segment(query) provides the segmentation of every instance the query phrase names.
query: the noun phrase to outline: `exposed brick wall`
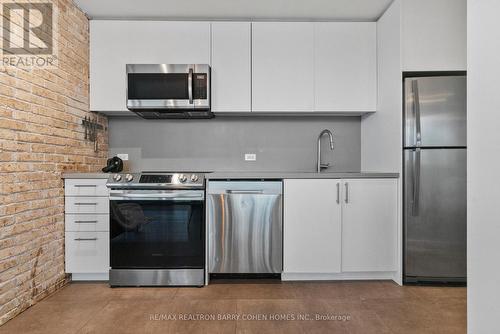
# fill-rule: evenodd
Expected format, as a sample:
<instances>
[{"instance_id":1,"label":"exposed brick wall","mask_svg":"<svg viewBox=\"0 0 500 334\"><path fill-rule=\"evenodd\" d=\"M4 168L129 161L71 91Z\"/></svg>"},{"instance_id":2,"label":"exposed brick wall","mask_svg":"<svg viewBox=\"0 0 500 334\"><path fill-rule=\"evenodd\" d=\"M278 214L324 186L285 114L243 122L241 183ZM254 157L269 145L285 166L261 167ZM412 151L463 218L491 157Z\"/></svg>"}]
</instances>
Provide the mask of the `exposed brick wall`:
<instances>
[{"instance_id":1,"label":"exposed brick wall","mask_svg":"<svg viewBox=\"0 0 500 334\"><path fill-rule=\"evenodd\" d=\"M99 151L95 154L93 143L84 140L84 130L81 123L83 117L96 115L89 112L89 45L88 18L69 0L54 0L59 10L58 28L59 62L57 69L49 70L42 69L26 70L1 67L0 72L0 325L65 284L64 261L64 206L62 173L68 171L98 171L105 163L108 148L106 130L99 133ZM98 116L100 124L107 128L107 119L103 116Z\"/></svg>"}]
</instances>

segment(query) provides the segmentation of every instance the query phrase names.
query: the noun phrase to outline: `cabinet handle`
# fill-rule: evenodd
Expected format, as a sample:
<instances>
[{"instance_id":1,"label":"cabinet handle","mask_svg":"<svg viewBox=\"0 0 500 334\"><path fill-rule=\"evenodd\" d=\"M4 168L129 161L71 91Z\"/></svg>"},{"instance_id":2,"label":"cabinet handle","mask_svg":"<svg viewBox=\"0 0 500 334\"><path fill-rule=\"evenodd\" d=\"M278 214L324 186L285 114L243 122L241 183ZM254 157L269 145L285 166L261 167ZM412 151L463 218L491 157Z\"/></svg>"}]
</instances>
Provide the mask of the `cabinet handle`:
<instances>
[{"instance_id":1,"label":"cabinet handle","mask_svg":"<svg viewBox=\"0 0 500 334\"><path fill-rule=\"evenodd\" d=\"M95 202L87 203L77 202L73 204L78 205L97 205L97 203Z\"/></svg>"},{"instance_id":2,"label":"cabinet handle","mask_svg":"<svg viewBox=\"0 0 500 334\"><path fill-rule=\"evenodd\" d=\"M96 185L74 185L74 187L80 187L78 188L85 187L90 187L95 188L98 186Z\"/></svg>"},{"instance_id":3,"label":"cabinet handle","mask_svg":"<svg viewBox=\"0 0 500 334\"><path fill-rule=\"evenodd\" d=\"M77 238L73 239L76 241L96 241L97 239L97 237L93 238Z\"/></svg>"},{"instance_id":4,"label":"cabinet handle","mask_svg":"<svg viewBox=\"0 0 500 334\"><path fill-rule=\"evenodd\" d=\"M345 184L345 203L349 203L349 185L347 181Z\"/></svg>"},{"instance_id":5,"label":"cabinet handle","mask_svg":"<svg viewBox=\"0 0 500 334\"><path fill-rule=\"evenodd\" d=\"M97 220L93 220L85 221L77 220L79 221L75 221L74 223L81 224L87 224L94 223L94 224L98 222Z\"/></svg>"},{"instance_id":6,"label":"cabinet handle","mask_svg":"<svg viewBox=\"0 0 500 334\"><path fill-rule=\"evenodd\" d=\"M336 186L337 190L337 194L336 203L339 204L340 204L340 183L337 182Z\"/></svg>"}]
</instances>

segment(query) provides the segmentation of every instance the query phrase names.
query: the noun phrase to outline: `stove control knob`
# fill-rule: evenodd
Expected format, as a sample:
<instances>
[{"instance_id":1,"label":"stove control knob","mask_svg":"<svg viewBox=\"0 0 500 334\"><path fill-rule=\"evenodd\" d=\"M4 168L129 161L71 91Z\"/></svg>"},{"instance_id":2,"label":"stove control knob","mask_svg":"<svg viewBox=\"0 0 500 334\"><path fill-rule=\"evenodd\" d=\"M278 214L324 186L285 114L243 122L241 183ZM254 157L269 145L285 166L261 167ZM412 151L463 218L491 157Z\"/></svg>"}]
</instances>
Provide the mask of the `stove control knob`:
<instances>
[{"instance_id":1,"label":"stove control knob","mask_svg":"<svg viewBox=\"0 0 500 334\"><path fill-rule=\"evenodd\" d=\"M131 182L133 179L134 178L132 174L126 174L125 178L127 182Z\"/></svg>"},{"instance_id":2,"label":"stove control knob","mask_svg":"<svg viewBox=\"0 0 500 334\"><path fill-rule=\"evenodd\" d=\"M181 183L185 183L187 181L187 177L183 174L180 174L178 178Z\"/></svg>"},{"instance_id":3,"label":"stove control knob","mask_svg":"<svg viewBox=\"0 0 500 334\"><path fill-rule=\"evenodd\" d=\"M191 182L197 182L199 178L198 175L194 174L192 174L190 178Z\"/></svg>"},{"instance_id":4,"label":"stove control knob","mask_svg":"<svg viewBox=\"0 0 500 334\"><path fill-rule=\"evenodd\" d=\"M116 174L113 176L113 180L117 182L121 181L122 177L120 174Z\"/></svg>"}]
</instances>

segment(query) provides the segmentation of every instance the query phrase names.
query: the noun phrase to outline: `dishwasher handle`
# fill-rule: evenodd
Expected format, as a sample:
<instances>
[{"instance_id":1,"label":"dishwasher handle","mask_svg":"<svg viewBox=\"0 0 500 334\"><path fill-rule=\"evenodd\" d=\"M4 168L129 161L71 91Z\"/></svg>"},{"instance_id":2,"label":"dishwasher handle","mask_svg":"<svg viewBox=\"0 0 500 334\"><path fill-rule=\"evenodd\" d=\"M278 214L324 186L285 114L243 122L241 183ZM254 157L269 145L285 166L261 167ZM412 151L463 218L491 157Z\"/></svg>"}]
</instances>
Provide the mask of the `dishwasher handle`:
<instances>
[{"instance_id":1,"label":"dishwasher handle","mask_svg":"<svg viewBox=\"0 0 500 334\"><path fill-rule=\"evenodd\" d=\"M228 195L266 195L281 195L283 192L283 185L282 181L276 181L209 181L207 185L207 195L221 195L223 194Z\"/></svg>"},{"instance_id":2,"label":"dishwasher handle","mask_svg":"<svg viewBox=\"0 0 500 334\"><path fill-rule=\"evenodd\" d=\"M264 192L264 190L226 190L226 193L229 194L263 194Z\"/></svg>"}]
</instances>

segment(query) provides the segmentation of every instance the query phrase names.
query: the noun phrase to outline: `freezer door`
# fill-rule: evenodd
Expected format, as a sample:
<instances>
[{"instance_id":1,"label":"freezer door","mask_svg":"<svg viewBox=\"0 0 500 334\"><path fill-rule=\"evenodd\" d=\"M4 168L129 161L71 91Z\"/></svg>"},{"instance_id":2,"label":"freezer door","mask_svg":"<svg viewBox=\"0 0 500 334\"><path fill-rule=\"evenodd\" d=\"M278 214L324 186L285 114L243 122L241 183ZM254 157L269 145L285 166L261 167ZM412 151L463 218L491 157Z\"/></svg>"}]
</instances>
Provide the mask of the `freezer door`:
<instances>
[{"instance_id":1,"label":"freezer door","mask_svg":"<svg viewBox=\"0 0 500 334\"><path fill-rule=\"evenodd\" d=\"M420 77L406 78L404 82L405 98L405 110L404 114L405 122L405 147L412 147L416 146L429 147L466 146L466 76L443 76L441 77Z\"/></svg>"},{"instance_id":2,"label":"freezer door","mask_svg":"<svg viewBox=\"0 0 500 334\"><path fill-rule=\"evenodd\" d=\"M405 150L404 156L405 164L405 180L404 184L405 208L405 281L411 281L416 279L430 280L465 281L466 273L466 149L419 149L415 150Z\"/></svg>"}]
</instances>

